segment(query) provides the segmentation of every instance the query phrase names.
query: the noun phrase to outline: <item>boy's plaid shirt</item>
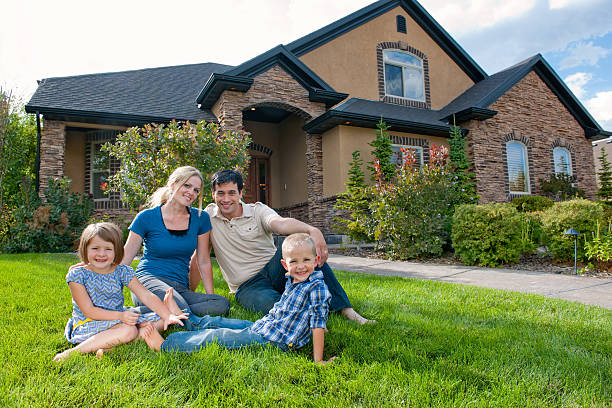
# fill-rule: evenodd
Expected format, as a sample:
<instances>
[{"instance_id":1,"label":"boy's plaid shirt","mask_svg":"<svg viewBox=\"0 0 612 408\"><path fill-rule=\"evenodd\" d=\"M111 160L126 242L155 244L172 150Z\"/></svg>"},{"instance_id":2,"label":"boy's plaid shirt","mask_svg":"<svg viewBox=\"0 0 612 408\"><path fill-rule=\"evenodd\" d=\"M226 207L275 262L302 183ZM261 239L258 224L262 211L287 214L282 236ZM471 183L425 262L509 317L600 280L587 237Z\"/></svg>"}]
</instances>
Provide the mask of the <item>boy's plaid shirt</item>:
<instances>
[{"instance_id":1,"label":"boy's plaid shirt","mask_svg":"<svg viewBox=\"0 0 612 408\"><path fill-rule=\"evenodd\" d=\"M298 349L309 342L312 328L325 328L329 310L329 302L331 295L323 279L323 272L316 269L305 281L294 284L289 276L280 300L275 304L268 314L254 323L251 329L270 341L287 344L291 348Z\"/></svg>"}]
</instances>

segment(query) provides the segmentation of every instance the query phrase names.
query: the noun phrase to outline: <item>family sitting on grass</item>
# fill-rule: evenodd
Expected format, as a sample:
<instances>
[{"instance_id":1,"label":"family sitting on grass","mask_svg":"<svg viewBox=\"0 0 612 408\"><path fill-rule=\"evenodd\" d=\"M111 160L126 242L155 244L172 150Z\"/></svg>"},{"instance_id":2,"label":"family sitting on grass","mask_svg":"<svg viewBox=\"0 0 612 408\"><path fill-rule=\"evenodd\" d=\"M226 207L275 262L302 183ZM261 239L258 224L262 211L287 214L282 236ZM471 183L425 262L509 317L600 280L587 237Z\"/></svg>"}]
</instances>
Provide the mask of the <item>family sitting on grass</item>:
<instances>
[{"instance_id":1,"label":"family sitting on grass","mask_svg":"<svg viewBox=\"0 0 612 408\"><path fill-rule=\"evenodd\" d=\"M139 213L132 222L125 246L121 246L121 233L115 225L108 223L91 224L83 232L79 246L80 263L71 267L66 277L73 299L73 315L66 325L65 334L68 341L78 345L55 356L54 361L62 361L75 352L103 354L116 345L129 342L140 336L154 350L193 352L213 342L230 349L259 344L271 344L285 351L302 347L313 337L314 362L323 363L324 334L328 311L339 312L348 319L364 324L370 322L354 311L346 294L327 263L328 252L323 235L318 229L294 219L282 217L263 203L246 204L241 201L243 185L242 175L234 170L223 170L214 174L211 181L214 202L201 211L203 177L197 169L187 166L174 170L164 187L154 193L149 203L150 208ZM256 322L218 317L229 313L229 300L214 293L210 245L214 250L221 272L237 302L248 309L267 314ZM171 333L165 341L158 332L172 324L179 324L189 331ZM135 308L124 307L122 290L125 285L130 289ZM143 243L144 251L135 273L129 266ZM274 244L273 233L289 236L278 251ZM201 279L206 293L194 292ZM199 210L190 207L199 195Z\"/></svg>"}]
</instances>

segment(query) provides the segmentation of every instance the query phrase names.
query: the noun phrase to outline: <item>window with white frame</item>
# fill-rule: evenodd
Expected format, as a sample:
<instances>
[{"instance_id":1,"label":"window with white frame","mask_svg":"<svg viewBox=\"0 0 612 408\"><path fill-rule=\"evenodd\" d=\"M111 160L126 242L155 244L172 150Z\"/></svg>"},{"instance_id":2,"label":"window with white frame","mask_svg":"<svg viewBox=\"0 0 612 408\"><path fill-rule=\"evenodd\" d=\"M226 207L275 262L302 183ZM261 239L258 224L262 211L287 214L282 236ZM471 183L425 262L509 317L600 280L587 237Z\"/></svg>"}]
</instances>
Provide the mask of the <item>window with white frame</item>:
<instances>
[{"instance_id":1,"label":"window with white frame","mask_svg":"<svg viewBox=\"0 0 612 408\"><path fill-rule=\"evenodd\" d=\"M395 96L418 101L425 101L425 91L423 67L423 60L410 53L397 50L383 50L385 91L386 95Z\"/></svg>"},{"instance_id":2,"label":"window with white frame","mask_svg":"<svg viewBox=\"0 0 612 408\"><path fill-rule=\"evenodd\" d=\"M391 157L391 162L397 165L403 165L404 158L401 149L404 148L410 149L416 160L416 164L420 167L424 165L423 152L423 147L419 146L402 145L396 144L392 144L391 147L393 154Z\"/></svg>"},{"instance_id":3,"label":"window with white frame","mask_svg":"<svg viewBox=\"0 0 612 408\"><path fill-rule=\"evenodd\" d=\"M511 194L530 194L528 165L527 154L527 149L525 145L516 141L511 141L506 144L507 163L509 182L509 189Z\"/></svg>"},{"instance_id":4,"label":"window with white frame","mask_svg":"<svg viewBox=\"0 0 612 408\"><path fill-rule=\"evenodd\" d=\"M557 147L553 149L553 154L554 168L555 174L559 174L572 175L571 159L571 155L568 149L561 147Z\"/></svg>"},{"instance_id":5,"label":"window with white frame","mask_svg":"<svg viewBox=\"0 0 612 408\"><path fill-rule=\"evenodd\" d=\"M110 176L110 158L107 152L103 152L101 148L105 142L91 142L91 143L90 192L93 196L94 200L108 200L109 196L105 192L109 188L108 179Z\"/></svg>"}]
</instances>

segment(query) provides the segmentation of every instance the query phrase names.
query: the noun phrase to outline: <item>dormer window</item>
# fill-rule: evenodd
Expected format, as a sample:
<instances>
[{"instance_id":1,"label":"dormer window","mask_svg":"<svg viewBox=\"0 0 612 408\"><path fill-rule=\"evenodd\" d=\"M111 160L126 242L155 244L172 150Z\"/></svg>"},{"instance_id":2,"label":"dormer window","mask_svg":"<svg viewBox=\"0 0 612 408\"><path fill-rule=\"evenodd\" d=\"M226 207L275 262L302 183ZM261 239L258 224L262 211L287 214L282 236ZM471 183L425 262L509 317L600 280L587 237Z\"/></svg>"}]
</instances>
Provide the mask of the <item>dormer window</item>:
<instances>
[{"instance_id":1,"label":"dormer window","mask_svg":"<svg viewBox=\"0 0 612 408\"><path fill-rule=\"evenodd\" d=\"M423 64L423 60L410 53L398 50L383 50L385 93L388 96L398 97L423 102L425 102L425 90Z\"/></svg>"}]
</instances>

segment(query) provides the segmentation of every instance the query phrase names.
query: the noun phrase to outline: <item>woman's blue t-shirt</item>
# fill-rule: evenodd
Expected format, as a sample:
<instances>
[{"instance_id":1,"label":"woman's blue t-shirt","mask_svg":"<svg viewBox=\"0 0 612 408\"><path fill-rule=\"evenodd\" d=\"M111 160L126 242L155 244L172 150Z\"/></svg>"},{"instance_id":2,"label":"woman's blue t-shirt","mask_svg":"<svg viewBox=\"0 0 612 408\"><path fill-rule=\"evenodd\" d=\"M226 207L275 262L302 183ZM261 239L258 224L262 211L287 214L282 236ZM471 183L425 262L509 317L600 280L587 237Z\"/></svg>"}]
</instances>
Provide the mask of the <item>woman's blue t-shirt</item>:
<instances>
[{"instance_id":1,"label":"woman's blue t-shirt","mask_svg":"<svg viewBox=\"0 0 612 408\"><path fill-rule=\"evenodd\" d=\"M189 265L190 259L196 248L198 236L206 233L212 229L209 216L204 210L198 216L198 209L189 207L190 215L189 227L187 233L183 235L173 235L166 228L162 218L161 205L141 212L133 219L129 229L143 238L144 252L136 271L138 277L149 275L170 279L187 287L189 286Z\"/></svg>"}]
</instances>

